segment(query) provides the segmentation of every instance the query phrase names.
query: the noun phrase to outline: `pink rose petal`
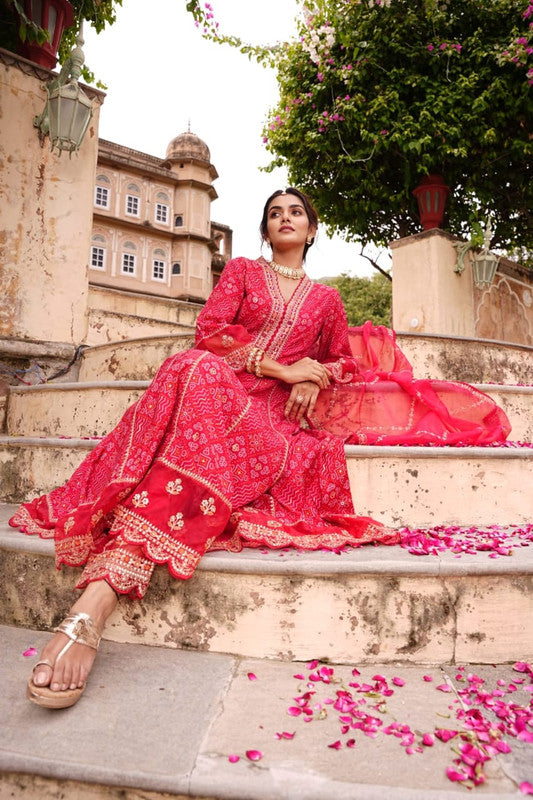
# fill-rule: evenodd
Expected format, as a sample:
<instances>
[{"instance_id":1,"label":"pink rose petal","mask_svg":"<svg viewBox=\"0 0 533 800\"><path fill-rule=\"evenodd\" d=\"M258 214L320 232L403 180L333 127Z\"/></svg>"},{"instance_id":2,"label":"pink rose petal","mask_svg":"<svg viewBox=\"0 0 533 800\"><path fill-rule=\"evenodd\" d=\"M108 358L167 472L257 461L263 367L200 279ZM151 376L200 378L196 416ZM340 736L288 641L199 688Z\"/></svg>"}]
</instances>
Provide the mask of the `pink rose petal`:
<instances>
[{"instance_id":1,"label":"pink rose petal","mask_svg":"<svg viewBox=\"0 0 533 800\"><path fill-rule=\"evenodd\" d=\"M298 716L302 713L301 709L295 706L293 706L288 708L287 713L292 716Z\"/></svg>"},{"instance_id":2,"label":"pink rose petal","mask_svg":"<svg viewBox=\"0 0 533 800\"><path fill-rule=\"evenodd\" d=\"M295 732L291 733L285 731L280 733L275 733L275 738L279 740L284 739L293 739L295 735Z\"/></svg>"},{"instance_id":3,"label":"pink rose petal","mask_svg":"<svg viewBox=\"0 0 533 800\"><path fill-rule=\"evenodd\" d=\"M346 743L346 745L347 747L352 748L356 746L356 742L355 739L349 739Z\"/></svg>"},{"instance_id":4,"label":"pink rose petal","mask_svg":"<svg viewBox=\"0 0 533 800\"><path fill-rule=\"evenodd\" d=\"M258 750L247 750L246 752L246 756L249 760L254 761L260 761L263 756L262 752Z\"/></svg>"},{"instance_id":5,"label":"pink rose petal","mask_svg":"<svg viewBox=\"0 0 533 800\"><path fill-rule=\"evenodd\" d=\"M520 790L522 794L527 795L533 795L533 784L528 781L523 781L520 785Z\"/></svg>"},{"instance_id":6,"label":"pink rose petal","mask_svg":"<svg viewBox=\"0 0 533 800\"><path fill-rule=\"evenodd\" d=\"M33 656L37 654L37 652L36 648L32 647L28 648L23 654L24 657L29 657Z\"/></svg>"},{"instance_id":7,"label":"pink rose petal","mask_svg":"<svg viewBox=\"0 0 533 800\"><path fill-rule=\"evenodd\" d=\"M445 693L448 693L452 691L451 687L447 684L442 684L435 687L438 690Z\"/></svg>"},{"instance_id":8,"label":"pink rose petal","mask_svg":"<svg viewBox=\"0 0 533 800\"><path fill-rule=\"evenodd\" d=\"M247 676L250 681L254 681L257 680L257 676L252 672L248 672Z\"/></svg>"},{"instance_id":9,"label":"pink rose petal","mask_svg":"<svg viewBox=\"0 0 533 800\"><path fill-rule=\"evenodd\" d=\"M231 754L230 756L229 754L228 761L231 763L235 763L239 761L241 757L235 754Z\"/></svg>"},{"instance_id":10,"label":"pink rose petal","mask_svg":"<svg viewBox=\"0 0 533 800\"><path fill-rule=\"evenodd\" d=\"M399 677L393 677L393 679L392 681L394 685L401 687L405 685L405 680Z\"/></svg>"},{"instance_id":11,"label":"pink rose petal","mask_svg":"<svg viewBox=\"0 0 533 800\"><path fill-rule=\"evenodd\" d=\"M434 737L433 735L429 733L425 733L422 739L422 743L426 746L433 746L434 742Z\"/></svg>"},{"instance_id":12,"label":"pink rose petal","mask_svg":"<svg viewBox=\"0 0 533 800\"><path fill-rule=\"evenodd\" d=\"M340 741L338 740L333 743L328 745L328 748L330 748L338 750L342 748L342 745Z\"/></svg>"}]
</instances>

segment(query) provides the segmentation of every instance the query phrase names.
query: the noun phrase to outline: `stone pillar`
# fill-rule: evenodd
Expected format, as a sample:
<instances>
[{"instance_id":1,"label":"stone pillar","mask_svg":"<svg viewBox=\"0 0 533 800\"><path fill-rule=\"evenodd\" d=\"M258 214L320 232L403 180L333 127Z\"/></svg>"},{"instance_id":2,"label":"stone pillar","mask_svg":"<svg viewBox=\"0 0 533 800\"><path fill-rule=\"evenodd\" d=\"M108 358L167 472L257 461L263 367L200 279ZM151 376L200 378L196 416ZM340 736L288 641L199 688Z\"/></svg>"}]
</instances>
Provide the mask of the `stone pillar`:
<instances>
[{"instance_id":1,"label":"stone pillar","mask_svg":"<svg viewBox=\"0 0 533 800\"><path fill-rule=\"evenodd\" d=\"M42 145L32 120L42 112L46 98L45 82L52 76L51 72L7 51L0 50L0 229L0 355L3 341L8 341L12 352L17 341L22 355L26 343L39 343L53 354L66 345L72 347L84 341L87 333L88 268L92 222L93 198L98 142L99 109L104 96L101 92L83 87L94 102L94 114L78 155L51 153L48 136Z\"/></svg>"},{"instance_id":2,"label":"stone pillar","mask_svg":"<svg viewBox=\"0 0 533 800\"><path fill-rule=\"evenodd\" d=\"M439 229L432 229L391 243L393 267L393 328L400 332L439 334L466 337L475 337L474 290L469 253L465 258L465 271L460 275L454 271L458 253L452 243L457 239Z\"/></svg>"}]
</instances>

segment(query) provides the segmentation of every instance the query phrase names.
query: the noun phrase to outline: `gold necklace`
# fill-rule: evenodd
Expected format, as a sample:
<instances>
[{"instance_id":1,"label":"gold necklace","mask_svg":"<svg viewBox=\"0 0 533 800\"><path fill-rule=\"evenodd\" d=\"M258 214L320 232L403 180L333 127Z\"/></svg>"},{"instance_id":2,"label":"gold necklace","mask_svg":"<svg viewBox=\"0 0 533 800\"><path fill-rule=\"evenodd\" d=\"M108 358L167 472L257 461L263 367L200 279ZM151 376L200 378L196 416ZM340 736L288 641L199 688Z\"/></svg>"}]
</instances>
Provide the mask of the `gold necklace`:
<instances>
[{"instance_id":1,"label":"gold necklace","mask_svg":"<svg viewBox=\"0 0 533 800\"><path fill-rule=\"evenodd\" d=\"M296 280L302 279L306 274L303 268L294 268L281 265L277 264L274 260L270 260L272 261L268 262L270 267L276 272L280 274L285 277Z\"/></svg>"}]
</instances>

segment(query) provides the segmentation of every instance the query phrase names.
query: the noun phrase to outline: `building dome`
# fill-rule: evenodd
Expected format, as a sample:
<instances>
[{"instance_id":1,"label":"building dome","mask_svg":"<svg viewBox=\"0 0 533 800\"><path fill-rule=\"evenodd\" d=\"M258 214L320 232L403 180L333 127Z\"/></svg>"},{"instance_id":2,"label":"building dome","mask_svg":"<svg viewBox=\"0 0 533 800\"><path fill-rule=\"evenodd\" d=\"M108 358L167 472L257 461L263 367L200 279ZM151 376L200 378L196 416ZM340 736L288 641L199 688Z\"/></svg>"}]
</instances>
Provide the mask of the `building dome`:
<instances>
[{"instance_id":1,"label":"building dome","mask_svg":"<svg viewBox=\"0 0 533 800\"><path fill-rule=\"evenodd\" d=\"M174 138L168 145L166 153L166 160L173 161L177 161L185 159L193 159L210 163L210 152L208 146L197 136L189 131L187 131Z\"/></svg>"}]
</instances>

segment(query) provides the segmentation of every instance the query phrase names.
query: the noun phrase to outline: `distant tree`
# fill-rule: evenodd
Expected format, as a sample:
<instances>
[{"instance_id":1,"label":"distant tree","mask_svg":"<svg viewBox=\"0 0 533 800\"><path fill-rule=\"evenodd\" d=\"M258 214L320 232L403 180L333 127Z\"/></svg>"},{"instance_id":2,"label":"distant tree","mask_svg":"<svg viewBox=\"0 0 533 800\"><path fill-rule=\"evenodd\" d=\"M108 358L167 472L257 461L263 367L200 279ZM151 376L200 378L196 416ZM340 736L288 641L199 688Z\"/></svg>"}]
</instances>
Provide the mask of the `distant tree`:
<instances>
[{"instance_id":1,"label":"distant tree","mask_svg":"<svg viewBox=\"0 0 533 800\"><path fill-rule=\"evenodd\" d=\"M532 105L529 89L532 83L530 25L533 20L533 3L529 0L303 0L297 39L274 48L256 48L220 34L210 4L189 0L188 6L207 38L231 44L259 60L272 56L278 75L280 98L265 127L264 142L274 156L273 166L286 166L291 182L310 194L330 232L340 232L349 239L386 245L390 240L420 231L417 207L412 192L424 175L441 172L450 188L445 225L454 235L467 236L491 212L495 247L533 250Z\"/></svg>"},{"instance_id":2,"label":"distant tree","mask_svg":"<svg viewBox=\"0 0 533 800\"><path fill-rule=\"evenodd\" d=\"M381 324L391 328L392 283L384 274L374 274L371 278L361 277L354 277L344 274L337 277L321 279L319 282L336 287L340 294L347 314L349 326L358 326L370 319L375 325Z\"/></svg>"}]
</instances>

